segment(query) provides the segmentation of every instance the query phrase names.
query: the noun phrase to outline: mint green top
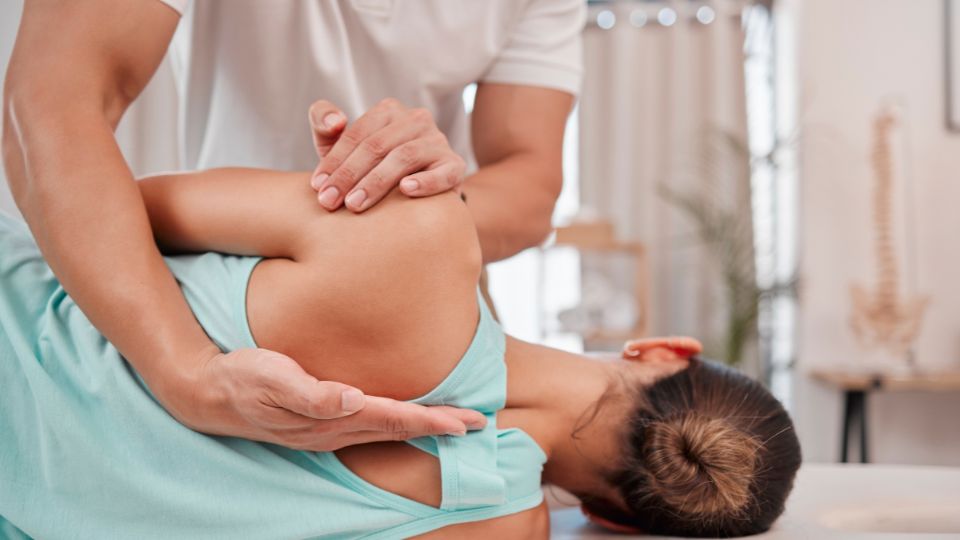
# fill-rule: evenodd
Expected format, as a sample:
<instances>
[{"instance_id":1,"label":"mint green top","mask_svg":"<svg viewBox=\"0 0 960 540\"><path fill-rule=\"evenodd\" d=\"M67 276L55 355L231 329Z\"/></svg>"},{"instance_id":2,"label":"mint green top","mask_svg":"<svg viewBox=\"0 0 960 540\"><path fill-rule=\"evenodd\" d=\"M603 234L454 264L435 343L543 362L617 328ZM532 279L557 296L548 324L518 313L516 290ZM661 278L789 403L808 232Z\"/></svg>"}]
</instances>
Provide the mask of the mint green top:
<instances>
[{"instance_id":1,"label":"mint green top","mask_svg":"<svg viewBox=\"0 0 960 540\"><path fill-rule=\"evenodd\" d=\"M496 412L505 406L504 336L482 302L479 325L469 349L444 382L415 402L473 408L488 415L488 428L462 437L423 438L410 443L440 458L442 477L442 506L436 509L378 488L348 470L333 453L304 452L245 440L199 434L178 423L156 401L136 373L89 321L57 282L23 224L0 213L0 538L41 538L45 539L172 538L401 538L449 525L503 516L535 507L542 501L540 478L545 456L535 442L521 430L496 428ZM245 299L248 278L259 259L210 253L166 259L195 315L210 337L225 351L255 346L246 318Z\"/></svg>"}]
</instances>

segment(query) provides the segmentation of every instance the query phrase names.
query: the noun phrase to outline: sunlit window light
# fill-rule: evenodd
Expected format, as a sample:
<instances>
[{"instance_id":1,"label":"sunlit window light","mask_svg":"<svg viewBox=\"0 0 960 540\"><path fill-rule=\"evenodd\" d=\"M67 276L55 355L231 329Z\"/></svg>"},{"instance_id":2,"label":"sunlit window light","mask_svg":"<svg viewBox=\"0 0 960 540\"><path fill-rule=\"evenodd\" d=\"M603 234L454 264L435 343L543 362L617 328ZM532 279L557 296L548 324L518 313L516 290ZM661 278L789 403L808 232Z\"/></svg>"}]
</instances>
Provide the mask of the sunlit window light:
<instances>
[{"instance_id":1,"label":"sunlit window light","mask_svg":"<svg viewBox=\"0 0 960 540\"><path fill-rule=\"evenodd\" d=\"M629 20L630 24L635 27L641 27L645 26L648 21L648 16L645 10L639 9L635 9L630 13Z\"/></svg>"},{"instance_id":2,"label":"sunlit window light","mask_svg":"<svg viewBox=\"0 0 960 540\"><path fill-rule=\"evenodd\" d=\"M608 10L604 10L599 12L596 20L599 27L606 30L613 28L616 23L616 15L612 11Z\"/></svg>"},{"instance_id":3,"label":"sunlit window light","mask_svg":"<svg viewBox=\"0 0 960 540\"><path fill-rule=\"evenodd\" d=\"M696 19L701 23L705 25L711 24L716 18L716 13L714 9L709 6L706 5L699 7L696 13Z\"/></svg>"},{"instance_id":4,"label":"sunlit window light","mask_svg":"<svg viewBox=\"0 0 960 540\"><path fill-rule=\"evenodd\" d=\"M658 12L657 19L660 24L667 27L674 25L677 21L678 17L677 12L673 9L668 7L664 7Z\"/></svg>"}]
</instances>

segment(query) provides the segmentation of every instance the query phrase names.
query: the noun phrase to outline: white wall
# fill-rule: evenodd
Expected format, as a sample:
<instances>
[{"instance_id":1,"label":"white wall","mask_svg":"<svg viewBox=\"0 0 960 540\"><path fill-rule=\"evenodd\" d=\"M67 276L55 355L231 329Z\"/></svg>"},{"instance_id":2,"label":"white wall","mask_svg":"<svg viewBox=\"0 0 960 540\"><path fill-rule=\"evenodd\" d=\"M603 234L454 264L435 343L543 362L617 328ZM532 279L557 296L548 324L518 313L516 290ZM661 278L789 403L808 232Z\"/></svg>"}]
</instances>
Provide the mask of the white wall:
<instances>
[{"instance_id":1,"label":"white wall","mask_svg":"<svg viewBox=\"0 0 960 540\"><path fill-rule=\"evenodd\" d=\"M5 74L9 57L13 46L22 8L22 0L4 0L0 5L0 73ZM0 212L18 213L9 192L4 171L0 167Z\"/></svg>"},{"instance_id":2,"label":"white wall","mask_svg":"<svg viewBox=\"0 0 960 540\"><path fill-rule=\"evenodd\" d=\"M919 291L932 297L916 349L919 365L924 368L960 368L960 135L945 130L943 0L807 0L800 2L796 44L799 56L799 116L802 129L800 187L801 274L802 284L799 363L795 407L806 457L813 461L834 460L838 452L841 402L836 392L810 381L804 374L814 367L853 365L865 354L855 341L849 326L851 283L871 284L875 280L870 198L873 178L870 163L872 118L885 99L902 103L904 124L896 139L903 158L896 181L913 182L916 222L916 281ZM960 393L932 395L913 394L877 395L871 402L870 434L874 461L960 465ZM904 216L902 212L894 217L901 232Z\"/></svg>"}]
</instances>

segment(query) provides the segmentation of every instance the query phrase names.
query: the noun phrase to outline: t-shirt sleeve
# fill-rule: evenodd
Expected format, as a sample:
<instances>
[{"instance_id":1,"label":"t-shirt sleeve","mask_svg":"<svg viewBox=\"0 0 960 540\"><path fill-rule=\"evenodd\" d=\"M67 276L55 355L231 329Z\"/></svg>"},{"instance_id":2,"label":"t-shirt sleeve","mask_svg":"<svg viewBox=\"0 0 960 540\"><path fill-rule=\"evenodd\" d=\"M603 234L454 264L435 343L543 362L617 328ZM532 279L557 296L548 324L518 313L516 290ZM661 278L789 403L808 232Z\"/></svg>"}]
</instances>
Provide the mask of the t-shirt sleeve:
<instances>
[{"instance_id":1,"label":"t-shirt sleeve","mask_svg":"<svg viewBox=\"0 0 960 540\"><path fill-rule=\"evenodd\" d=\"M186 9L188 4L190 0L159 0L163 3L169 6L180 14L182 15Z\"/></svg>"},{"instance_id":2,"label":"t-shirt sleeve","mask_svg":"<svg viewBox=\"0 0 960 540\"><path fill-rule=\"evenodd\" d=\"M586 14L586 3L582 0L529 0L519 15L519 19L513 27L505 47L481 80L487 82L547 87L565 91L575 95L579 94L582 78L582 35Z\"/></svg>"}]
</instances>

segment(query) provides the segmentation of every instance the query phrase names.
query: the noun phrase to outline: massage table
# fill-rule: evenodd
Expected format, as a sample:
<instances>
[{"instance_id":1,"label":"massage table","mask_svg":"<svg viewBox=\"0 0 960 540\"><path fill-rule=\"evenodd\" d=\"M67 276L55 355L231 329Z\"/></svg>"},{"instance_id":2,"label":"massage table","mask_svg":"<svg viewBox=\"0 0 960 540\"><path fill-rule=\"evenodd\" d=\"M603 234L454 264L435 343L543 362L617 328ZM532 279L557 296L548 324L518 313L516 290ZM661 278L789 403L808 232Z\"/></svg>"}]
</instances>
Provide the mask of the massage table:
<instances>
[{"instance_id":1,"label":"massage table","mask_svg":"<svg viewBox=\"0 0 960 540\"><path fill-rule=\"evenodd\" d=\"M788 501L785 513L767 533L749 538L759 540L882 539L887 540L960 538L960 468L880 465L804 464L798 474L794 490ZM555 487L546 487L545 492L551 508L551 538L573 540L644 538L648 539L661 537L620 535L606 532L588 523L577 507L570 506L574 498Z\"/></svg>"}]
</instances>

